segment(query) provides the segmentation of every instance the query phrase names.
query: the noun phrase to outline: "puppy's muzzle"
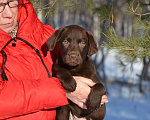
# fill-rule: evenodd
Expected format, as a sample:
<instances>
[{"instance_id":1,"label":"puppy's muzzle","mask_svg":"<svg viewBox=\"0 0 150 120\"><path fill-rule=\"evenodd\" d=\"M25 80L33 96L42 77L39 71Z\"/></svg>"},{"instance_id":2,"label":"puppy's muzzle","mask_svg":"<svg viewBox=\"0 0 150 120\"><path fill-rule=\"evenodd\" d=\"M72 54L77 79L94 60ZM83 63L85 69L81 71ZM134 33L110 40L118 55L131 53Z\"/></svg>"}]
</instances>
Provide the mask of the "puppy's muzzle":
<instances>
[{"instance_id":1,"label":"puppy's muzzle","mask_svg":"<svg viewBox=\"0 0 150 120\"><path fill-rule=\"evenodd\" d=\"M72 61L76 61L80 58L79 53L80 52L71 51L73 52L69 52L68 55L70 60Z\"/></svg>"},{"instance_id":2,"label":"puppy's muzzle","mask_svg":"<svg viewBox=\"0 0 150 120\"><path fill-rule=\"evenodd\" d=\"M68 53L64 59L64 62L71 66L73 66L81 64L82 60L80 53L75 51L70 51L72 52L68 52Z\"/></svg>"},{"instance_id":3,"label":"puppy's muzzle","mask_svg":"<svg viewBox=\"0 0 150 120\"><path fill-rule=\"evenodd\" d=\"M69 56L71 61L76 61L79 55L72 54L70 55Z\"/></svg>"}]
</instances>

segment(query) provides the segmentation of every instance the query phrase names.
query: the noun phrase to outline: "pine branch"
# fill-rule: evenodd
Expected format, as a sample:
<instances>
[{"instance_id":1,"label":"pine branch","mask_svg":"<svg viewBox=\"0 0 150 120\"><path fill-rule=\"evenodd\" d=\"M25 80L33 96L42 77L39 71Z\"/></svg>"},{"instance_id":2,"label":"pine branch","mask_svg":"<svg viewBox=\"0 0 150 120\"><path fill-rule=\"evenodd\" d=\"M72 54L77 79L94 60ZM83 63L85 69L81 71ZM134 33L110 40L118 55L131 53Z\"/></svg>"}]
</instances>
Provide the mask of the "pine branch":
<instances>
[{"instance_id":1,"label":"pine branch","mask_svg":"<svg viewBox=\"0 0 150 120\"><path fill-rule=\"evenodd\" d=\"M134 10L133 6L134 0L132 3L132 9L131 7L133 14L140 16L150 15L150 13L137 13L137 10L141 4L142 3L138 3L138 4Z\"/></svg>"},{"instance_id":2,"label":"pine branch","mask_svg":"<svg viewBox=\"0 0 150 120\"><path fill-rule=\"evenodd\" d=\"M42 10L46 9L50 9L52 7L56 4L57 0L52 1L54 2L50 2L40 7L38 7L34 5L32 6L37 9L42 9Z\"/></svg>"},{"instance_id":3,"label":"pine branch","mask_svg":"<svg viewBox=\"0 0 150 120\"><path fill-rule=\"evenodd\" d=\"M141 60L145 58L143 57L147 57L146 56L150 58L150 23L149 18L147 18L143 20L142 17L143 16L149 15L150 13L142 13L143 10L142 9L139 2L134 9L133 5L134 1L130 3L128 7L128 13L133 16L133 17L138 15L139 16L137 20L137 16L136 19L136 21L134 25L133 26L133 31L132 35L127 38L118 38L117 34L116 33L115 28L109 24L105 29L106 31L105 33L103 32L102 31L103 35L108 39L106 40L108 41L104 42L104 46L108 46L111 49L115 49L117 53L118 53L124 57L122 58L126 58L131 60L132 61L137 59L140 58Z\"/></svg>"},{"instance_id":4,"label":"pine branch","mask_svg":"<svg viewBox=\"0 0 150 120\"><path fill-rule=\"evenodd\" d=\"M113 0L112 1L112 6L111 13L110 13L112 16L112 25L114 22L114 15L113 10L114 12L114 8L113 5L114 7Z\"/></svg>"},{"instance_id":5,"label":"pine branch","mask_svg":"<svg viewBox=\"0 0 150 120\"><path fill-rule=\"evenodd\" d=\"M107 42L104 42L104 46L109 45L107 46L111 49L114 49L120 54L124 56L124 58L130 58L131 60L135 59L134 60L138 58L142 59L146 56L150 57L150 42L149 38L148 33L146 33L140 37L135 37L137 36L133 35L131 37L124 39L119 38L121 39L119 39L116 34L115 29L112 27L106 29L108 29L107 34L103 33L107 39Z\"/></svg>"},{"instance_id":6,"label":"pine branch","mask_svg":"<svg viewBox=\"0 0 150 120\"><path fill-rule=\"evenodd\" d=\"M53 13L56 8L55 7L56 3L60 9L62 7L67 9L68 7L70 10L76 7L80 4L80 1L78 0L64 0L66 1L61 0L63 1L53 0L48 3L44 5L41 3L45 3L44 2L43 0L31 0L32 3L34 8L35 8L41 11L46 10L48 11L45 13L45 17L47 17L52 11Z\"/></svg>"}]
</instances>

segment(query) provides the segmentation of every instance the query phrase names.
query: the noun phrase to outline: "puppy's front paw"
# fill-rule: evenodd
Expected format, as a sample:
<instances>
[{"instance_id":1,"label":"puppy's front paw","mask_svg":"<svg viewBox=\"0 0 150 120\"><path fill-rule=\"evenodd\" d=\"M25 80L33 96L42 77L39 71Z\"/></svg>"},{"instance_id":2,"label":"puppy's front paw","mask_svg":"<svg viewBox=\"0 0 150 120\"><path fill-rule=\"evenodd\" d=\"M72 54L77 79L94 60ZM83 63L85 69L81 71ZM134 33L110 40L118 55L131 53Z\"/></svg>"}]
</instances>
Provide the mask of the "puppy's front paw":
<instances>
[{"instance_id":1,"label":"puppy's front paw","mask_svg":"<svg viewBox=\"0 0 150 120\"><path fill-rule=\"evenodd\" d=\"M64 81L62 84L65 90L70 91L68 92L72 92L75 91L76 87L76 83L74 79L73 78L69 80L66 80L68 81L64 83Z\"/></svg>"},{"instance_id":2,"label":"puppy's front paw","mask_svg":"<svg viewBox=\"0 0 150 120\"><path fill-rule=\"evenodd\" d=\"M64 89L70 92L71 92L75 91L76 87L76 82L73 77L69 74L57 74L57 77L60 81Z\"/></svg>"},{"instance_id":3,"label":"puppy's front paw","mask_svg":"<svg viewBox=\"0 0 150 120\"><path fill-rule=\"evenodd\" d=\"M96 99L95 100L89 99L88 99L86 103L87 107L87 110L91 112L95 111L96 110L100 107L101 102L101 98L100 97L96 97ZM94 98L95 98L95 97L94 96ZM91 102L91 100L92 100L92 101Z\"/></svg>"},{"instance_id":4,"label":"puppy's front paw","mask_svg":"<svg viewBox=\"0 0 150 120\"><path fill-rule=\"evenodd\" d=\"M98 83L93 86L89 95L86 103L88 111L92 112L98 109L101 105L101 101L102 97L105 93L106 91L104 87L101 83Z\"/></svg>"}]
</instances>

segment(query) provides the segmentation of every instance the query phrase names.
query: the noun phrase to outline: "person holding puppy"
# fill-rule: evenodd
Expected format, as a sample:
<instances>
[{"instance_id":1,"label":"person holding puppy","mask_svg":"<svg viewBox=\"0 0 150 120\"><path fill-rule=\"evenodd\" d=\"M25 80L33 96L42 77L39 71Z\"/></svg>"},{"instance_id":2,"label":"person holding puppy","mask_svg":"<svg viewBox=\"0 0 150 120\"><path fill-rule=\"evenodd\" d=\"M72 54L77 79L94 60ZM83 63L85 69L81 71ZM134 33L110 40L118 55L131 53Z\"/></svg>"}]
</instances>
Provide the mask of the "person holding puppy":
<instances>
[{"instance_id":1,"label":"person holding puppy","mask_svg":"<svg viewBox=\"0 0 150 120\"><path fill-rule=\"evenodd\" d=\"M29 0L0 0L0 62L0 115L0 119L17 120L54 120L55 118L56 112L55 108L64 105L68 104L67 98L71 100L79 106L86 109L85 103L88 95L90 91L90 86L96 84L92 82L92 80L81 77L74 77L77 83L77 87L75 91L71 93L66 92L62 87L58 79L52 76L52 66L53 62L50 54L46 48L45 43L48 38L54 33L54 29L49 26L44 24L40 22L34 10L32 5ZM108 103L107 96L103 96L102 103Z\"/></svg>"}]
</instances>

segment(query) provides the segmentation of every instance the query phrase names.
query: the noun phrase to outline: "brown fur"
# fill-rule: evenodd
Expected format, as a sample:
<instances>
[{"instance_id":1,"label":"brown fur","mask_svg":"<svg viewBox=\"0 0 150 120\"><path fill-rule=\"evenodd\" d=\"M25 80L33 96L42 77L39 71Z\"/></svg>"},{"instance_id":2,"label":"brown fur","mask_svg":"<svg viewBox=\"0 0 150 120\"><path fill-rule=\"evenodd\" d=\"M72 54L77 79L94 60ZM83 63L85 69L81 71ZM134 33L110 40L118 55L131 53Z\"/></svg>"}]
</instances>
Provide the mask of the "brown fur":
<instances>
[{"instance_id":1,"label":"brown fur","mask_svg":"<svg viewBox=\"0 0 150 120\"><path fill-rule=\"evenodd\" d=\"M67 91L72 92L76 89L76 83L73 77L71 76L82 76L90 79L94 81L96 84L92 87L86 103L87 107L87 110L79 107L75 104L73 102L69 101L69 105L65 106L63 106L57 109L56 120L69 120L69 116L70 110L73 115L74 115L80 118L84 117L88 120L103 120L106 110L105 104L103 104L100 108L101 100L103 95L107 93L105 88L96 74L96 72L94 66L90 60L90 56L96 53L97 51L97 46L93 36L89 31L87 31L81 27L76 25L72 25L61 28L55 31L55 32L46 42L50 51L54 49L55 44L58 42L60 50L61 50L61 56L57 61L55 65L56 77L61 81L62 85Z\"/></svg>"}]
</instances>

